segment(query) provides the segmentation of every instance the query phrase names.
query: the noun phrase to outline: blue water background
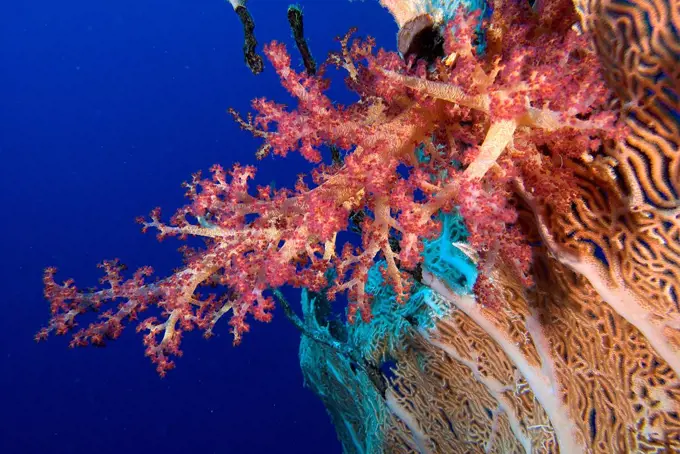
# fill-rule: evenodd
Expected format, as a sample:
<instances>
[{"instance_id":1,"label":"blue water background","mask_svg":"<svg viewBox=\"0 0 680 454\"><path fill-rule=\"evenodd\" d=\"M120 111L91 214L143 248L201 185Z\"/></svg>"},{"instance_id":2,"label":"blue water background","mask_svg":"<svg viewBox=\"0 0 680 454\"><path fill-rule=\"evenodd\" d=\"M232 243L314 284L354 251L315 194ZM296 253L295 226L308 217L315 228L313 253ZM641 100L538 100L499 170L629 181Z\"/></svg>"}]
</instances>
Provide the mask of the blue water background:
<instances>
[{"instance_id":1,"label":"blue water background","mask_svg":"<svg viewBox=\"0 0 680 454\"><path fill-rule=\"evenodd\" d=\"M153 234L142 235L133 219L160 205L167 217L185 202L180 184L198 169L207 170L212 164L253 163L258 142L237 126L226 113L228 106L247 113L251 98L264 96L282 102L290 102L269 65L260 76L253 76L243 63L241 25L229 4L219 0L139 0L2 2L0 17L0 214L0 452L4 454L61 453L333 453L341 450L321 402L303 386L297 355L299 335L278 309L273 324L255 324L240 347L232 348L226 320L217 327L217 336L207 342L197 332L186 334L177 369L161 380L143 354L142 338L129 326L120 339L104 348L68 349L66 337L35 344L32 335L48 321L48 307L42 296L41 272L45 266L58 266L60 280L73 276L81 287L95 285L100 275L95 265L103 259L118 257L132 269L151 264L162 277L181 264L176 241L157 242ZM396 24L377 1L304 0L305 32L317 61L338 47L334 38L353 26L375 37L380 46L395 49ZM288 44L297 68L303 68L286 21L287 1L253 0L249 3L260 44L276 38ZM297 173L307 168L298 156L262 161L257 182L281 187L293 182ZM351 101L337 73L330 93L336 101Z\"/></svg>"}]
</instances>

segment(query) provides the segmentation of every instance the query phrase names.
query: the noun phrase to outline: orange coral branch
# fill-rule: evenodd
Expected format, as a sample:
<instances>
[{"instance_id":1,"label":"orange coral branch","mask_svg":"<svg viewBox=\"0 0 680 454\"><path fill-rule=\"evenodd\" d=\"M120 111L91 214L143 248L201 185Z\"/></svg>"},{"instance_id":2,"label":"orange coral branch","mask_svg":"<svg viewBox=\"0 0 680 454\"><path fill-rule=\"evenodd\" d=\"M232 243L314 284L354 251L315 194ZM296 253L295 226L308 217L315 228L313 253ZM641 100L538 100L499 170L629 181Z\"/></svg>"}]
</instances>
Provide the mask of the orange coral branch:
<instances>
[{"instance_id":1,"label":"orange coral branch","mask_svg":"<svg viewBox=\"0 0 680 454\"><path fill-rule=\"evenodd\" d=\"M587 452L584 443L566 406L562 401L555 385L557 381L556 377L546 376L544 371L552 368L540 368L532 365L519 348L496 324L484 315L480 306L471 295L459 295L453 292L442 282L429 272L423 272L423 282L457 308L463 312L492 338L514 364L523 376L550 419L562 452L578 454Z\"/></svg>"},{"instance_id":2,"label":"orange coral branch","mask_svg":"<svg viewBox=\"0 0 680 454\"><path fill-rule=\"evenodd\" d=\"M385 392L386 404L390 411L409 428L415 444L415 447L420 454L429 454L432 452L428 446L429 442L428 437L422 430L416 418L408 412L409 411L400 405L394 393L390 388Z\"/></svg>"},{"instance_id":3,"label":"orange coral branch","mask_svg":"<svg viewBox=\"0 0 680 454\"><path fill-rule=\"evenodd\" d=\"M498 403L499 407L507 416L511 430L524 449L526 454L531 454L532 450L532 439L522 430L521 417L517 413L512 405L504 394L510 387L503 384L496 377L481 374L478 365L475 361L464 358L456 349L452 346L440 341L426 331L422 330L419 332L429 343L445 352L451 358L469 368L474 378L486 387L489 392ZM443 323L449 323L444 320Z\"/></svg>"},{"instance_id":4,"label":"orange coral branch","mask_svg":"<svg viewBox=\"0 0 680 454\"><path fill-rule=\"evenodd\" d=\"M558 261L586 278L604 301L615 311L640 331L647 339L658 355L663 358L678 376L680 376L680 353L668 336L665 330L677 330L678 322L677 318L669 318L667 314L656 314L646 308L640 296L630 289L621 275L618 262L610 262L607 267L594 256L579 256L567 250L555 241L547 226L541 209L518 183L518 191L527 202L534 213L538 229L545 245Z\"/></svg>"}]
</instances>

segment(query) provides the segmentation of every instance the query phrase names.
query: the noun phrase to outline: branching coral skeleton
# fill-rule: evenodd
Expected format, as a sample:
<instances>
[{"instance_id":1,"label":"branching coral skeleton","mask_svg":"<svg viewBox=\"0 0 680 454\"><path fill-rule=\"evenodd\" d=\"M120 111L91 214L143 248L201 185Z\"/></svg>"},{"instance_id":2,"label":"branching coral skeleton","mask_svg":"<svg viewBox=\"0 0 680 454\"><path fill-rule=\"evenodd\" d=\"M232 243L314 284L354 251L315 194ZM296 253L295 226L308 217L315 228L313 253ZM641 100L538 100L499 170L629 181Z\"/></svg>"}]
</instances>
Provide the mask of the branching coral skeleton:
<instances>
[{"instance_id":1,"label":"branching coral skeleton","mask_svg":"<svg viewBox=\"0 0 680 454\"><path fill-rule=\"evenodd\" d=\"M425 283L452 304L467 315L495 341L507 355L523 376L548 415L556 433L560 448L570 453L587 452L582 440L579 439L576 429L565 405L560 400L559 391L555 388L558 381L554 375L545 375L545 371L552 371L552 358L548 356L543 357L544 362L539 368L530 364L527 359L502 330L484 316L480 307L471 295L459 295L449 290L447 286L431 274L424 271L423 278ZM537 323L529 319L528 323ZM539 346L541 340L539 336Z\"/></svg>"},{"instance_id":2,"label":"branching coral skeleton","mask_svg":"<svg viewBox=\"0 0 680 454\"><path fill-rule=\"evenodd\" d=\"M556 243L546 224L542 208L535 201L524 189L520 182L516 182L518 191L531 208L536 218L536 222L544 244L556 259L577 273L587 278L602 299L645 336L658 355L665 360L678 376L680 376L680 355L677 348L673 345L667 334L667 330L678 330L680 319L670 314L657 314L646 308L640 298L622 279L616 263L611 263L607 266L594 256L583 257L579 256Z\"/></svg>"}]
</instances>

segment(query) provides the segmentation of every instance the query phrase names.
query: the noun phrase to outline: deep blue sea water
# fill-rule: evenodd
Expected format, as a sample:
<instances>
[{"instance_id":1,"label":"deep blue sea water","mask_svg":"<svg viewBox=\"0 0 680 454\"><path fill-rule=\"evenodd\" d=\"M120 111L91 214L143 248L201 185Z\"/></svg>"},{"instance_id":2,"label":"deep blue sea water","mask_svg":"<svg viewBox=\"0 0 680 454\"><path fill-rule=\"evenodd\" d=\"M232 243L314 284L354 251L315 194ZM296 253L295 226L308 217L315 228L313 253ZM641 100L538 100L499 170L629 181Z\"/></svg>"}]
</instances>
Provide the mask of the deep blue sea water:
<instances>
[{"instance_id":1,"label":"deep blue sea water","mask_svg":"<svg viewBox=\"0 0 680 454\"><path fill-rule=\"evenodd\" d=\"M83 287L94 285L100 275L95 265L103 259L118 257L132 269L149 264L162 276L181 264L176 241L158 243L153 234L142 235L133 219L160 205L167 216L184 203L182 184L197 169L207 170L212 164L253 163L258 142L238 127L226 113L228 106L247 113L251 98L264 96L282 102L290 102L271 67L255 77L242 62L242 28L230 5L221 0L3 1L0 12L0 308L0 454L151 453L339 453L341 448L321 402L303 384L297 353L299 334L278 310L271 325L255 324L241 346L233 349L226 321L218 325L217 336L207 342L196 332L184 336L184 356L166 378L160 379L144 355L140 336L129 327L120 339L104 348L68 349L65 337L36 344L32 335L48 321L48 307L42 296L42 269L47 266L58 266L62 280L72 276ZM376 0L302 0L307 38L317 61L338 47L334 39L353 26L377 39L379 46L395 49L396 24ZM251 0L248 5L256 22L256 35L261 44L275 39L287 43L298 69L303 69L286 20L287 0ZM261 161L258 184L288 185L307 167L299 156ZM351 101L337 73L330 94L342 103Z\"/></svg>"}]
</instances>

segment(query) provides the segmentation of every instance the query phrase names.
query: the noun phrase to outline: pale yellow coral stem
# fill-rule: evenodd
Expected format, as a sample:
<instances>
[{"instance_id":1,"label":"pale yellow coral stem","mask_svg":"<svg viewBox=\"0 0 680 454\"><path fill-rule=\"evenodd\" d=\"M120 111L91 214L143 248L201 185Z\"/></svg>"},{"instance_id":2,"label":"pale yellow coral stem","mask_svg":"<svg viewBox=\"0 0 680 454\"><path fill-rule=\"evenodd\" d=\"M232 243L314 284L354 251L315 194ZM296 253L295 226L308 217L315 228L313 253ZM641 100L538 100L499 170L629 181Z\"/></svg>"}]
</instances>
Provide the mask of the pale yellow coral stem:
<instances>
[{"instance_id":1,"label":"pale yellow coral stem","mask_svg":"<svg viewBox=\"0 0 680 454\"><path fill-rule=\"evenodd\" d=\"M461 87L447 83L429 80L417 77L407 76L393 71L385 70L381 71L386 77L399 82L408 87L416 90L433 98L457 104L487 113L489 110L489 99L488 95L467 95Z\"/></svg>"},{"instance_id":2,"label":"pale yellow coral stem","mask_svg":"<svg viewBox=\"0 0 680 454\"><path fill-rule=\"evenodd\" d=\"M492 123L481 146L479 154L471 164L466 169L464 175L471 179L481 179L485 174L495 163L505 149L508 144L512 141L513 135L517 127L516 121L510 119L506 120L502 120Z\"/></svg>"}]
</instances>

